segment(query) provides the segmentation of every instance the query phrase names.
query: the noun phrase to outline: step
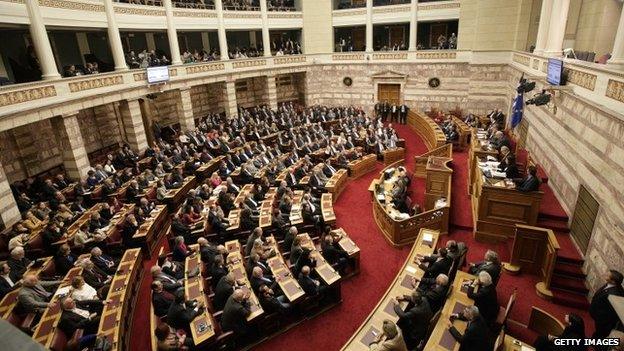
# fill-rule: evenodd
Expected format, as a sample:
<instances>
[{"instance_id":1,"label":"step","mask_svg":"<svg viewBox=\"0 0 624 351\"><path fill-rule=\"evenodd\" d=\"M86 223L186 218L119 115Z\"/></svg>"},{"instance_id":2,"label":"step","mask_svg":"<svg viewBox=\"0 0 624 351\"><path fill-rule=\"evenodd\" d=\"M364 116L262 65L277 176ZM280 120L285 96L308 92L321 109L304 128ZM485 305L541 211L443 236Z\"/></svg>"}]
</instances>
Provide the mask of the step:
<instances>
[{"instance_id":1,"label":"step","mask_svg":"<svg viewBox=\"0 0 624 351\"><path fill-rule=\"evenodd\" d=\"M572 239L569 233L563 233L556 231L554 233L556 237L560 247L558 251L558 260L559 258L570 260L567 262L574 261L582 261L583 259L580 253L572 241Z\"/></svg>"},{"instance_id":2,"label":"step","mask_svg":"<svg viewBox=\"0 0 624 351\"><path fill-rule=\"evenodd\" d=\"M551 280L551 284L550 285L551 289L555 289L568 291L575 294L586 295L589 291L585 285L584 279L567 277L553 276Z\"/></svg>"},{"instance_id":3,"label":"step","mask_svg":"<svg viewBox=\"0 0 624 351\"><path fill-rule=\"evenodd\" d=\"M586 275L585 274L582 269L582 264L578 264L578 262L570 263L565 262L557 261L554 267L554 274L558 276L565 277L570 277L584 279Z\"/></svg>"},{"instance_id":4,"label":"step","mask_svg":"<svg viewBox=\"0 0 624 351\"><path fill-rule=\"evenodd\" d=\"M586 297L582 295L569 293L568 292L555 289L552 289L553 297L552 302L561 305L579 309L586 310L589 308L589 303Z\"/></svg>"},{"instance_id":5,"label":"step","mask_svg":"<svg viewBox=\"0 0 624 351\"><path fill-rule=\"evenodd\" d=\"M569 233L571 229L569 229L566 221L551 219L539 219L536 225L538 227L546 228L549 229L563 233Z\"/></svg>"},{"instance_id":6,"label":"step","mask_svg":"<svg viewBox=\"0 0 624 351\"><path fill-rule=\"evenodd\" d=\"M543 220L541 219L548 220L552 220L563 221L567 223L569 221L569 217L567 215L561 214L547 213L543 212L539 212L538 215L538 221Z\"/></svg>"}]
</instances>

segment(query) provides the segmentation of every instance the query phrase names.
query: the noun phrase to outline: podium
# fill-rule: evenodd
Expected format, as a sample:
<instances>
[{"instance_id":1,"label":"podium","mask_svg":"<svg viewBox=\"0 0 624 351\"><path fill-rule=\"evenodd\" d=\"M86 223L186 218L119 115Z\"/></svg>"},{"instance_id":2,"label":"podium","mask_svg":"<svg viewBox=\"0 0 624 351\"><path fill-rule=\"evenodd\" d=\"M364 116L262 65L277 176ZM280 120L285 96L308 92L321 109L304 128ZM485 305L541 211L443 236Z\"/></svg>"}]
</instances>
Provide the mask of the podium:
<instances>
[{"instance_id":1,"label":"podium","mask_svg":"<svg viewBox=\"0 0 624 351\"><path fill-rule=\"evenodd\" d=\"M387 149L382 152L384 162L384 166L387 166L396 162L400 160L403 160L405 156L405 149L401 147L391 149Z\"/></svg>"}]
</instances>

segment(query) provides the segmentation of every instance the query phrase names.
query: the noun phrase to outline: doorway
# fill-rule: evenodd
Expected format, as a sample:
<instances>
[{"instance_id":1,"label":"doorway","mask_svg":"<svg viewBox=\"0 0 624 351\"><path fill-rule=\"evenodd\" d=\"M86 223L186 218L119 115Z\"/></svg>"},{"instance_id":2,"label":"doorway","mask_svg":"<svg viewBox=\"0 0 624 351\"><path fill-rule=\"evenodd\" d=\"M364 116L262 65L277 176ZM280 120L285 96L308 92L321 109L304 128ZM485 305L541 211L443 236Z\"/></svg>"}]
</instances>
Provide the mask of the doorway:
<instances>
[{"instance_id":1,"label":"doorway","mask_svg":"<svg viewBox=\"0 0 624 351\"><path fill-rule=\"evenodd\" d=\"M570 228L571 235L576 243L577 243L583 254L585 254L589 243L599 208L600 207L598 202L582 184L580 188Z\"/></svg>"},{"instance_id":2,"label":"doorway","mask_svg":"<svg viewBox=\"0 0 624 351\"><path fill-rule=\"evenodd\" d=\"M390 104L401 105L401 84L379 84L378 87L377 101L381 102L386 101Z\"/></svg>"}]
</instances>

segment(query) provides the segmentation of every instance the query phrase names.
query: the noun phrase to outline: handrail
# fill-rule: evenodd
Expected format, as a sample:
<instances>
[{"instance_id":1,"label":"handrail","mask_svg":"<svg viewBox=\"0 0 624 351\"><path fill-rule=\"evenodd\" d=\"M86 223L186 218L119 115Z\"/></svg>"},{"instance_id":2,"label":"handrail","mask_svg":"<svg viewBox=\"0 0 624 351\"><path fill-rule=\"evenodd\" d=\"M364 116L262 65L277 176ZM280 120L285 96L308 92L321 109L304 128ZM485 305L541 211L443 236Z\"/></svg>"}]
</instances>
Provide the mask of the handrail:
<instances>
[{"instance_id":1,"label":"handrail","mask_svg":"<svg viewBox=\"0 0 624 351\"><path fill-rule=\"evenodd\" d=\"M430 156L452 158L452 144L446 144L441 146L420 155L414 156L415 164L414 175L420 178L424 178L426 175L426 169L428 161Z\"/></svg>"}]
</instances>

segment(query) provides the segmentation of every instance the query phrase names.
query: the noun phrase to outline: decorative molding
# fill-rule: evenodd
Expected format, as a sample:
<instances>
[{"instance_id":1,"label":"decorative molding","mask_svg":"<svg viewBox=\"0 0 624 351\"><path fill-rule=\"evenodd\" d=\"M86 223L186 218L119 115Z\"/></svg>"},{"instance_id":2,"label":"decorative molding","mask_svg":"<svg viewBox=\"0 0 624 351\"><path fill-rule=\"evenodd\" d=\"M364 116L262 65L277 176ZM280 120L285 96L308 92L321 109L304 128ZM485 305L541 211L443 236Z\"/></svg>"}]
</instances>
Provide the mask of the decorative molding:
<instances>
[{"instance_id":1,"label":"decorative molding","mask_svg":"<svg viewBox=\"0 0 624 351\"><path fill-rule=\"evenodd\" d=\"M429 52L417 53L416 55L418 60L419 59L456 59L456 52L445 52L439 51L441 52Z\"/></svg>"},{"instance_id":2,"label":"decorative molding","mask_svg":"<svg viewBox=\"0 0 624 351\"><path fill-rule=\"evenodd\" d=\"M268 13L268 15L267 15L269 19L298 19L303 18L302 14L300 13Z\"/></svg>"},{"instance_id":3,"label":"decorative molding","mask_svg":"<svg viewBox=\"0 0 624 351\"><path fill-rule=\"evenodd\" d=\"M611 79L609 79L605 95L610 98L618 101L624 103L624 82Z\"/></svg>"},{"instance_id":4,"label":"decorative molding","mask_svg":"<svg viewBox=\"0 0 624 351\"><path fill-rule=\"evenodd\" d=\"M332 60L338 61L357 60L364 60L365 56L363 53L352 53L350 54L333 54L332 56Z\"/></svg>"},{"instance_id":5,"label":"decorative molding","mask_svg":"<svg viewBox=\"0 0 624 351\"><path fill-rule=\"evenodd\" d=\"M597 76L593 74L568 68L564 68L564 70L567 74L567 81L576 85L592 91L594 91L596 82Z\"/></svg>"},{"instance_id":6,"label":"decorative molding","mask_svg":"<svg viewBox=\"0 0 624 351\"><path fill-rule=\"evenodd\" d=\"M25 2L25 0L0 0L0 1L14 3L20 4L24 4Z\"/></svg>"},{"instance_id":7,"label":"decorative molding","mask_svg":"<svg viewBox=\"0 0 624 351\"><path fill-rule=\"evenodd\" d=\"M260 60L254 60L236 61L232 63L233 68L244 68L248 67L265 66L266 64L266 60L262 59L258 59Z\"/></svg>"},{"instance_id":8,"label":"decorative molding","mask_svg":"<svg viewBox=\"0 0 624 351\"><path fill-rule=\"evenodd\" d=\"M224 18L239 19L258 19L262 18L260 12L256 13L247 13L243 12L233 11L228 12L224 11L224 15L223 16Z\"/></svg>"},{"instance_id":9,"label":"decorative molding","mask_svg":"<svg viewBox=\"0 0 624 351\"><path fill-rule=\"evenodd\" d=\"M85 3L63 0L39 0L39 4L42 6L56 8L85 11L96 12L104 12L105 10L104 6L99 4Z\"/></svg>"},{"instance_id":10,"label":"decorative molding","mask_svg":"<svg viewBox=\"0 0 624 351\"><path fill-rule=\"evenodd\" d=\"M376 60L403 60L407 59L408 55L407 52L389 52L387 53L374 53L373 55L373 59Z\"/></svg>"},{"instance_id":11,"label":"decorative molding","mask_svg":"<svg viewBox=\"0 0 624 351\"><path fill-rule=\"evenodd\" d=\"M140 7L117 6L115 6L114 11L119 14L132 15L158 16L165 16L166 14L164 10L144 8Z\"/></svg>"},{"instance_id":12,"label":"decorative molding","mask_svg":"<svg viewBox=\"0 0 624 351\"><path fill-rule=\"evenodd\" d=\"M448 9L459 8L461 3L457 2L455 3L450 3L436 4L430 5L422 4L424 5L419 4L418 7L418 11L426 11L433 10Z\"/></svg>"},{"instance_id":13,"label":"decorative molding","mask_svg":"<svg viewBox=\"0 0 624 351\"><path fill-rule=\"evenodd\" d=\"M527 56L524 56L514 53L512 57L512 60L517 63L521 64L525 66L530 67L530 64L531 58Z\"/></svg>"},{"instance_id":14,"label":"decorative molding","mask_svg":"<svg viewBox=\"0 0 624 351\"><path fill-rule=\"evenodd\" d=\"M124 83L122 75L115 75L117 76L99 77L100 78L87 79L75 82L69 82L69 88L71 93L77 92L105 87L116 85L120 85Z\"/></svg>"},{"instance_id":15,"label":"decorative molding","mask_svg":"<svg viewBox=\"0 0 624 351\"><path fill-rule=\"evenodd\" d=\"M333 17L340 17L355 16L366 15L366 9L360 9L358 10L350 10L334 11L333 13Z\"/></svg>"},{"instance_id":16,"label":"decorative molding","mask_svg":"<svg viewBox=\"0 0 624 351\"><path fill-rule=\"evenodd\" d=\"M199 73L209 72L216 71L225 70L225 64L223 63L211 63L207 64L199 64L187 67L186 68L186 73L187 75Z\"/></svg>"},{"instance_id":17,"label":"decorative molding","mask_svg":"<svg viewBox=\"0 0 624 351\"><path fill-rule=\"evenodd\" d=\"M394 13L396 13L409 12L411 8L411 5L404 5L400 6L384 6L376 8L373 8L373 14Z\"/></svg>"},{"instance_id":18,"label":"decorative molding","mask_svg":"<svg viewBox=\"0 0 624 351\"><path fill-rule=\"evenodd\" d=\"M305 63L307 61L307 57L305 56L289 56L287 57L275 57L274 60L274 64L280 65L283 64L301 63Z\"/></svg>"},{"instance_id":19,"label":"decorative molding","mask_svg":"<svg viewBox=\"0 0 624 351\"><path fill-rule=\"evenodd\" d=\"M48 86L37 87L15 91L12 91L4 93L0 93L0 105L1 107L17 104L36 100L40 99L53 97L57 95L56 91L55 86L51 85L46 85Z\"/></svg>"},{"instance_id":20,"label":"decorative molding","mask_svg":"<svg viewBox=\"0 0 624 351\"><path fill-rule=\"evenodd\" d=\"M136 72L138 73L134 73L133 76L135 82L141 81L145 81L147 79L146 72ZM177 76L177 69L175 68L169 68L169 76L172 77Z\"/></svg>"},{"instance_id":21,"label":"decorative molding","mask_svg":"<svg viewBox=\"0 0 624 351\"><path fill-rule=\"evenodd\" d=\"M540 61L538 59L534 59L532 64L532 68L535 70L539 70L539 68L540 64L539 66Z\"/></svg>"},{"instance_id":22,"label":"decorative molding","mask_svg":"<svg viewBox=\"0 0 624 351\"><path fill-rule=\"evenodd\" d=\"M204 18L216 18L217 16L216 11L202 11L197 10L193 11L173 11L173 15L176 17L185 17Z\"/></svg>"},{"instance_id":23,"label":"decorative molding","mask_svg":"<svg viewBox=\"0 0 624 351\"><path fill-rule=\"evenodd\" d=\"M547 71L548 61L544 61L542 64L541 70L543 73L547 73Z\"/></svg>"}]
</instances>

